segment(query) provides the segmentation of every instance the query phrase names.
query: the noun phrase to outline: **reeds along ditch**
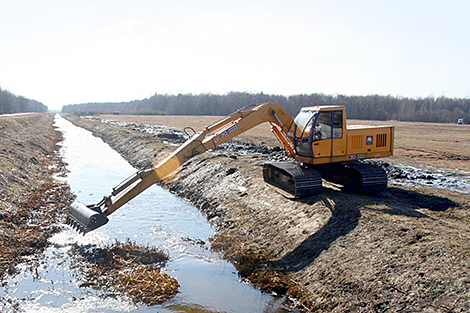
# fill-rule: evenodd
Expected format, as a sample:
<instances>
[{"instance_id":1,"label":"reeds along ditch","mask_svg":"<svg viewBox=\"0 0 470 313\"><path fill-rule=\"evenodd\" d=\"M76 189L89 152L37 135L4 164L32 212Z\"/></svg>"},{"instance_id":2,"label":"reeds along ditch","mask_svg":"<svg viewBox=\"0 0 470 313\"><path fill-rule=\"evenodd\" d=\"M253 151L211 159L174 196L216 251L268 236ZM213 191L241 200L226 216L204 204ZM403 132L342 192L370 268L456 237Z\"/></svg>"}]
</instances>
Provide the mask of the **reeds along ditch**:
<instances>
[{"instance_id":1,"label":"reeds along ditch","mask_svg":"<svg viewBox=\"0 0 470 313\"><path fill-rule=\"evenodd\" d=\"M64 214L63 207L72 201L73 197L67 185L53 179L49 171L36 181L36 186L32 192L27 192L15 206L15 210L9 211L2 211L0 218L0 277L6 274L14 274L16 270L15 266L19 263L25 261L24 257L30 255L41 252L49 245L48 240L52 235L60 230L58 222L62 221Z\"/></svg>"},{"instance_id":2,"label":"reeds along ditch","mask_svg":"<svg viewBox=\"0 0 470 313\"><path fill-rule=\"evenodd\" d=\"M162 251L154 247L148 246L140 246L128 240L124 242L116 242L103 248L92 245L81 246L75 245L72 251L83 259L81 266L84 273L84 281L81 286L86 287L90 286L100 288L111 293L115 292L128 297L135 303L143 303L149 305L159 304L173 297L178 293L179 285L176 279L163 272L162 268L168 260L168 255Z\"/></svg>"}]
</instances>

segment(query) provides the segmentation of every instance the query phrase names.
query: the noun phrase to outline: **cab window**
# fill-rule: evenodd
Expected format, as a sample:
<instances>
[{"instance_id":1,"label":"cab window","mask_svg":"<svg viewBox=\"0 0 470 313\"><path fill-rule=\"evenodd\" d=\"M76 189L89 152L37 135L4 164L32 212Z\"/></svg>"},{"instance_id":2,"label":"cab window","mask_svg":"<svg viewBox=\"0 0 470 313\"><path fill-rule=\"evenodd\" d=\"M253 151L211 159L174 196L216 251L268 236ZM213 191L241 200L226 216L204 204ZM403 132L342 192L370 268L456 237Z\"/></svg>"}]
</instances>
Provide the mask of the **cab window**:
<instances>
[{"instance_id":1,"label":"cab window","mask_svg":"<svg viewBox=\"0 0 470 313\"><path fill-rule=\"evenodd\" d=\"M295 125L296 123L298 133L303 133L307 135L308 136L314 119L317 112L313 111L301 111L296 117L294 121Z\"/></svg>"},{"instance_id":2,"label":"cab window","mask_svg":"<svg viewBox=\"0 0 470 313\"><path fill-rule=\"evenodd\" d=\"M312 148L310 138L311 132L315 118L317 114L317 111L306 110L302 110L297 116L294 121L296 125L296 133L295 137L296 147L296 151L298 155L312 157Z\"/></svg>"},{"instance_id":3,"label":"cab window","mask_svg":"<svg viewBox=\"0 0 470 313\"><path fill-rule=\"evenodd\" d=\"M327 139L331 139L332 127L332 112L330 111L322 111L324 112L319 112L318 117L317 117L314 129L313 137L313 141L323 140Z\"/></svg>"},{"instance_id":4,"label":"cab window","mask_svg":"<svg viewBox=\"0 0 470 313\"><path fill-rule=\"evenodd\" d=\"M334 111L333 114L333 139L341 139L343 136L343 111Z\"/></svg>"},{"instance_id":5,"label":"cab window","mask_svg":"<svg viewBox=\"0 0 470 313\"><path fill-rule=\"evenodd\" d=\"M310 119L304 126L301 136L297 139L297 153L302 156L311 156L312 154L311 144L310 139L310 131L311 131L314 120L315 119Z\"/></svg>"}]
</instances>

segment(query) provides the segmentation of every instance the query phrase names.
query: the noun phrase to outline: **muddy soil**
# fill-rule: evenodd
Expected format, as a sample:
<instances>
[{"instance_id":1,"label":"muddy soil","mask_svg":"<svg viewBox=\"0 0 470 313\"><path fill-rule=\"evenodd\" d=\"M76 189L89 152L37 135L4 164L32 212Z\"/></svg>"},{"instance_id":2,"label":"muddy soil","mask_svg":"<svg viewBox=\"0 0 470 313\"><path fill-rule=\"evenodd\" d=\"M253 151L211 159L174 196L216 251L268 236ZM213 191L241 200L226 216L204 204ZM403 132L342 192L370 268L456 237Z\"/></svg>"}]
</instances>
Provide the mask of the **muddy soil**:
<instances>
[{"instance_id":1,"label":"muddy soil","mask_svg":"<svg viewBox=\"0 0 470 313\"><path fill-rule=\"evenodd\" d=\"M59 230L59 223L64 221L64 208L74 199L68 185L53 178L55 176L63 176L65 172L65 167L57 153L59 148L58 143L62 138L60 133L53 129L53 114L35 114L13 117L0 117L0 280L4 278L6 274L14 274L16 264L26 261L26 257L36 254L44 250L48 244L47 239Z\"/></svg>"},{"instance_id":2,"label":"muddy soil","mask_svg":"<svg viewBox=\"0 0 470 313\"><path fill-rule=\"evenodd\" d=\"M298 201L285 199L265 184L262 178L261 165L267 160L279 160L284 157L279 149L232 141L223 147L196 157L184 164L178 180L163 184L166 188L196 205L218 230L213 246L235 261L242 275L265 290L291 296L302 309L326 312L452 312L470 312L470 281L469 277L470 231L468 227L470 202L468 194L443 188L417 187L391 184L389 189L378 194L360 195L341 191L335 186L325 183L323 193ZM165 131L158 127L100 122L73 116L66 116L74 123L91 131L119 152L135 167L145 168L167 155L184 139L184 134L173 130Z\"/></svg>"}]
</instances>

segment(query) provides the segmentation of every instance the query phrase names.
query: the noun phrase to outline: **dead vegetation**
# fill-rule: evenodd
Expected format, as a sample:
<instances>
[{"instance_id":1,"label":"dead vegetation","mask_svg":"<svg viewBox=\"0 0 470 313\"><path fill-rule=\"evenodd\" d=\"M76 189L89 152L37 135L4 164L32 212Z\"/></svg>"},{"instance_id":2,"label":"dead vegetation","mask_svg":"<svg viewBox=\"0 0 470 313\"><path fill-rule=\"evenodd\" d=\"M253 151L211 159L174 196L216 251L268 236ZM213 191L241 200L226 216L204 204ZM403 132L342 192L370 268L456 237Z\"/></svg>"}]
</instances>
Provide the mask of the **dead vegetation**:
<instances>
[{"instance_id":1,"label":"dead vegetation","mask_svg":"<svg viewBox=\"0 0 470 313\"><path fill-rule=\"evenodd\" d=\"M248 242L238 234L231 229L220 231L211 241L211 250L222 253L225 259L230 260L235 266L241 277L257 287L264 292L278 296L286 296L291 305L295 307L307 310L311 306L311 302L303 288L294 280L275 262L273 262L276 258Z\"/></svg>"},{"instance_id":2,"label":"dead vegetation","mask_svg":"<svg viewBox=\"0 0 470 313\"><path fill-rule=\"evenodd\" d=\"M110 293L117 292L122 295L128 296L134 303L143 303L149 305L159 304L171 298L177 294L179 286L177 280L162 272L161 267L168 259L168 255L154 247L146 246L141 246L129 241L122 243L117 241L113 244L102 248L91 245L81 246L75 245L73 251L77 255L81 256L86 263L80 265L84 272L84 281L81 286L86 287L90 286L100 288Z\"/></svg>"},{"instance_id":3,"label":"dead vegetation","mask_svg":"<svg viewBox=\"0 0 470 313\"><path fill-rule=\"evenodd\" d=\"M0 248L0 279L6 274L14 274L16 264L25 261L24 257L43 251L50 236L59 230L58 224L63 218L63 209L72 201L73 197L67 185L54 179L53 176L63 174L64 166L57 154L58 147L57 142L61 140L61 135L52 128L53 116L46 114L38 114L0 119Z\"/></svg>"},{"instance_id":4,"label":"dead vegetation","mask_svg":"<svg viewBox=\"0 0 470 313\"><path fill-rule=\"evenodd\" d=\"M69 201L71 196L66 186L57 182L53 182L44 177L45 181L23 202L21 202L18 210L1 220L1 225L4 230L5 237L0 242L0 267L3 273L13 274L18 263L24 261L23 257L37 253L43 250L48 244L48 238L61 229L56 222L63 219L63 208L61 204L65 201ZM52 224L51 221L57 221Z\"/></svg>"}]
</instances>

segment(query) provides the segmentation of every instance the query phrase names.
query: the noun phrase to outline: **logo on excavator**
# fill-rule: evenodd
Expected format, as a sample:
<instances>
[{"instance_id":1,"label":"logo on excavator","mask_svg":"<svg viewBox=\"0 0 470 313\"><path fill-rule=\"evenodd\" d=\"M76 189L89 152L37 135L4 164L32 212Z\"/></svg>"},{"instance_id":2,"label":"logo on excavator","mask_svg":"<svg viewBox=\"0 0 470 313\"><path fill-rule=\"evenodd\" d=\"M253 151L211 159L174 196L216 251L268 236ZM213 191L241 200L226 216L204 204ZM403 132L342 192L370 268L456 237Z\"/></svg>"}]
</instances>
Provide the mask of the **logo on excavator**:
<instances>
[{"instance_id":1,"label":"logo on excavator","mask_svg":"<svg viewBox=\"0 0 470 313\"><path fill-rule=\"evenodd\" d=\"M349 159L353 160L358 159L362 159L366 157L366 154L358 154L356 155L351 155L350 154Z\"/></svg>"},{"instance_id":2,"label":"logo on excavator","mask_svg":"<svg viewBox=\"0 0 470 313\"><path fill-rule=\"evenodd\" d=\"M372 145L373 143L373 136L367 136L366 141L366 145Z\"/></svg>"},{"instance_id":3,"label":"logo on excavator","mask_svg":"<svg viewBox=\"0 0 470 313\"><path fill-rule=\"evenodd\" d=\"M234 131L238 129L238 125L235 125L231 127L230 128L223 132L219 135L220 137L221 138L222 138L226 136Z\"/></svg>"}]
</instances>

